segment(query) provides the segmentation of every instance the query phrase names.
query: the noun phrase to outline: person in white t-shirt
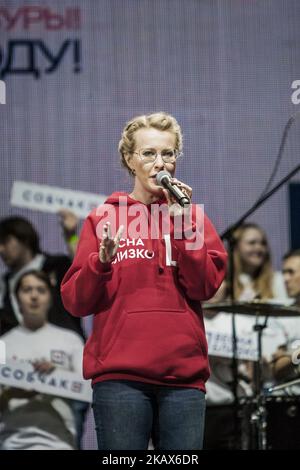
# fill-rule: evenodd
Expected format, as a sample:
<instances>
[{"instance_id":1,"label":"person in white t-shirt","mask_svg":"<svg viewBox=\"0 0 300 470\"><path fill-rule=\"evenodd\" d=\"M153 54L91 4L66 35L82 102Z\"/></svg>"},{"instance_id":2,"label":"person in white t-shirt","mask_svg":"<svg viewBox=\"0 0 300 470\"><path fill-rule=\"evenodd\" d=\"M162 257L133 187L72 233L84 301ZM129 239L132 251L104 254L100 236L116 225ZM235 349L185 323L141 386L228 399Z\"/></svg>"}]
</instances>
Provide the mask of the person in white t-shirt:
<instances>
[{"instance_id":1,"label":"person in white t-shirt","mask_svg":"<svg viewBox=\"0 0 300 470\"><path fill-rule=\"evenodd\" d=\"M47 315L51 305L52 299L51 283L46 274L39 271L29 271L22 275L16 287L16 294L23 320L21 325L17 326L1 337L6 347L6 359L31 363L36 371L49 375L56 368L77 372L80 376L83 350L83 342L80 336L64 328L55 326L47 322ZM0 401L1 416L0 449L4 450L25 449L76 449L76 433L75 418L72 407L72 400L63 399L59 397L42 394L34 391L29 391L3 386Z\"/></svg>"},{"instance_id":2,"label":"person in white t-shirt","mask_svg":"<svg viewBox=\"0 0 300 470\"><path fill-rule=\"evenodd\" d=\"M294 299L293 306L299 308L299 317L286 318L282 323L286 331L286 340L277 350L273 356L272 365L272 370L274 377L277 382L285 382L297 379L300 379L300 249L289 251L283 258L283 266L282 270L286 288L289 296ZM289 393L295 393L300 396L300 385L291 389L289 389Z\"/></svg>"},{"instance_id":3,"label":"person in white t-shirt","mask_svg":"<svg viewBox=\"0 0 300 470\"><path fill-rule=\"evenodd\" d=\"M241 226L234 234L235 243L234 252L234 300L249 302L258 299L266 301L275 300L279 303L285 302L288 298L281 272L274 272L272 268L271 255L267 238L264 232L257 224L248 223ZM232 366L232 359L215 355L209 355L211 375L206 385L207 392L206 397L207 401L206 422L204 441L204 449L231 449L240 448L234 430L234 411L233 404L234 400ZM284 333L281 325L276 318L270 317L266 328L263 333L262 345L264 354L270 359L277 346L284 342ZM248 339L249 345L256 347L257 341L257 334L253 332L253 326L255 322L255 317L244 315L236 315L236 329L238 339ZM204 317L207 332L213 328L218 328L232 343L232 326L230 314L221 312L213 317L210 313ZM251 396L253 392L252 385L252 362L239 361L238 368L239 377L238 386L238 396ZM214 298L209 301L212 303L217 303L227 299L229 290L229 278L223 284Z\"/></svg>"}]
</instances>

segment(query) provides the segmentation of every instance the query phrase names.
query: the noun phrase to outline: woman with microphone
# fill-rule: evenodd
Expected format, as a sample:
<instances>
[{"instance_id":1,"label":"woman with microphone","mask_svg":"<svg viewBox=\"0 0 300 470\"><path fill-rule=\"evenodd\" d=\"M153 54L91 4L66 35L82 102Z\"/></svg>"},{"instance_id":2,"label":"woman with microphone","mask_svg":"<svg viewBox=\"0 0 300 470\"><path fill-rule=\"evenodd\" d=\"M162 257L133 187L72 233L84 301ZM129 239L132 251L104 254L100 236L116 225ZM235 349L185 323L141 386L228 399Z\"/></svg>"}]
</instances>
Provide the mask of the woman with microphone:
<instances>
[{"instance_id":1,"label":"woman with microphone","mask_svg":"<svg viewBox=\"0 0 300 470\"><path fill-rule=\"evenodd\" d=\"M182 149L182 132L175 118L163 112L135 117L125 125L119 145L122 164L135 180L131 194L115 192L107 200L105 204L92 212L84 223L74 261L62 282L61 291L65 308L77 317L94 314L93 329L85 347L83 369L84 377L93 381L93 407L99 450L147 450L152 428L155 429L155 447L160 450L197 450L202 448L205 408L205 383L209 376L206 339L200 302L213 296L225 276L227 254L211 222L196 205L190 204L182 211L171 192L158 184L157 176L162 170L169 173L171 183L177 186L190 201L193 189L175 178L176 163ZM169 227L164 225L168 217ZM188 218L186 226L181 222ZM204 226L199 223L199 214Z\"/></svg>"}]
</instances>

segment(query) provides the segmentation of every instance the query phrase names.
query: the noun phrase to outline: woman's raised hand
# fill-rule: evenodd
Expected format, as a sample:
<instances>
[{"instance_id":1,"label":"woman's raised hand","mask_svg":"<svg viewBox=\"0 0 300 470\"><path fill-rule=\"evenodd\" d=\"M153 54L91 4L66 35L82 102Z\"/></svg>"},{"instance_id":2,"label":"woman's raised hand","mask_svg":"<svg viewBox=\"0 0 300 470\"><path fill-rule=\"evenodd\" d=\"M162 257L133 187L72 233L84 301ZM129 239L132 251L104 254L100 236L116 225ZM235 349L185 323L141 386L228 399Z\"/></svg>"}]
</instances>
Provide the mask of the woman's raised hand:
<instances>
[{"instance_id":1,"label":"woman's raised hand","mask_svg":"<svg viewBox=\"0 0 300 470\"><path fill-rule=\"evenodd\" d=\"M110 222L106 222L103 227L103 232L102 239L99 250L99 256L100 262L104 263L111 262L115 256L117 251L119 247L120 240L124 229L123 225L120 226L114 238L111 237Z\"/></svg>"}]
</instances>

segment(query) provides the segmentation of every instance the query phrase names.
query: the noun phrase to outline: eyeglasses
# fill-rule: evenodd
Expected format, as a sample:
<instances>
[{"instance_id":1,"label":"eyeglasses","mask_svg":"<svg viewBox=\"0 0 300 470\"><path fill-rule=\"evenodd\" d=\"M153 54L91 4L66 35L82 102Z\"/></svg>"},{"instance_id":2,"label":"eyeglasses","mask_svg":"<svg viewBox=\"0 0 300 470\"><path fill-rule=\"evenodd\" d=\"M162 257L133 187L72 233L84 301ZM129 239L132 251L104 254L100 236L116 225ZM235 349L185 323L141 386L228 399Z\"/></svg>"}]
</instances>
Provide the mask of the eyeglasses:
<instances>
[{"instance_id":1,"label":"eyeglasses","mask_svg":"<svg viewBox=\"0 0 300 470\"><path fill-rule=\"evenodd\" d=\"M158 155L161 155L162 160L166 163L175 163L175 161L183 154L180 152L178 152L172 149L168 149L162 150L159 154L155 149L149 148L145 149L141 149L138 151L132 152L137 154L145 163L150 162L148 163L153 162L157 159Z\"/></svg>"}]
</instances>

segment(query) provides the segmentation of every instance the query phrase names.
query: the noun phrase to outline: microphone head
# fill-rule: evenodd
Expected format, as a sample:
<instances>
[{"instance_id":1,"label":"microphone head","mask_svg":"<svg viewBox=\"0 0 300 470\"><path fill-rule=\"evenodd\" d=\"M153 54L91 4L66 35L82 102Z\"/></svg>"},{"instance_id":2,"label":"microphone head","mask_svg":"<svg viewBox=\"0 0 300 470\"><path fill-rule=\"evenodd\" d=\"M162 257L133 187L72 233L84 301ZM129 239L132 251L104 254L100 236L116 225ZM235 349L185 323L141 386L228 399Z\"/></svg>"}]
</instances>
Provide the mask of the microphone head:
<instances>
[{"instance_id":1,"label":"microphone head","mask_svg":"<svg viewBox=\"0 0 300 470\"><path fill-rule=\"evenodd\" d=\"M166 178L169 180L172 178L171 174L168 172L164 170L163 170L158 173L157 173L156 177L156 181L158 185L163 186L163 179Z\"/></svg>"}]
</instances>

